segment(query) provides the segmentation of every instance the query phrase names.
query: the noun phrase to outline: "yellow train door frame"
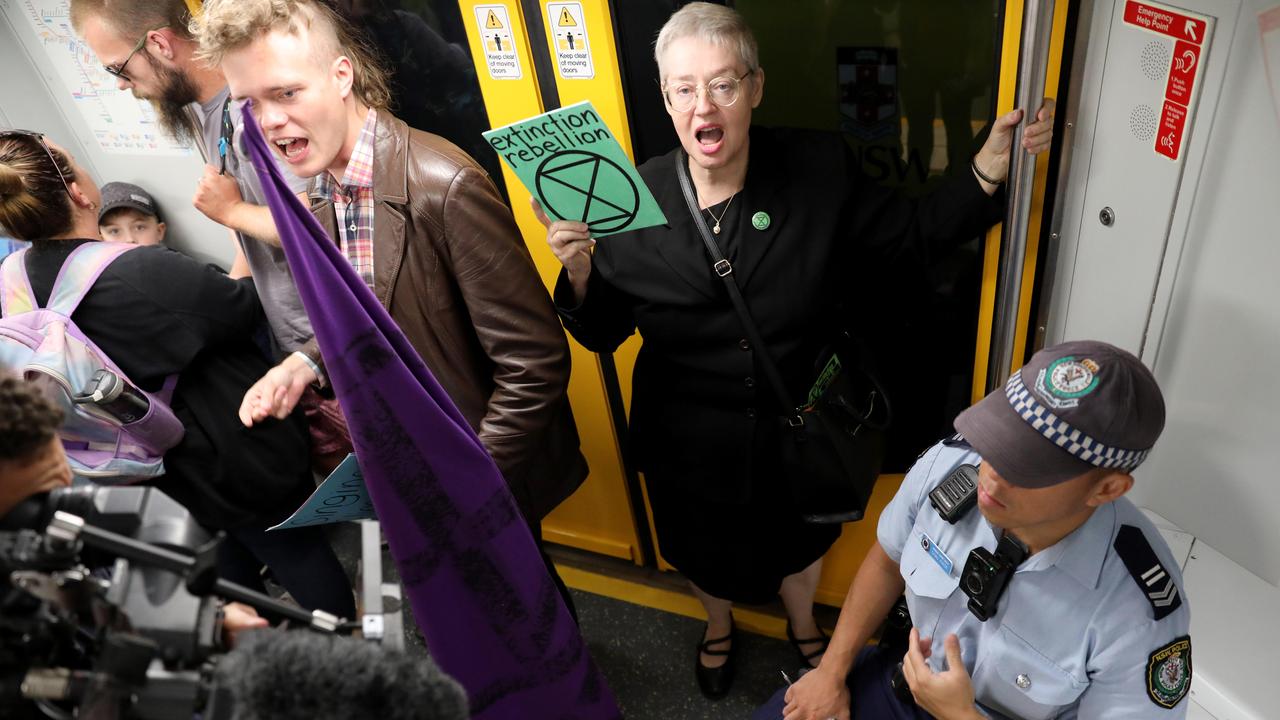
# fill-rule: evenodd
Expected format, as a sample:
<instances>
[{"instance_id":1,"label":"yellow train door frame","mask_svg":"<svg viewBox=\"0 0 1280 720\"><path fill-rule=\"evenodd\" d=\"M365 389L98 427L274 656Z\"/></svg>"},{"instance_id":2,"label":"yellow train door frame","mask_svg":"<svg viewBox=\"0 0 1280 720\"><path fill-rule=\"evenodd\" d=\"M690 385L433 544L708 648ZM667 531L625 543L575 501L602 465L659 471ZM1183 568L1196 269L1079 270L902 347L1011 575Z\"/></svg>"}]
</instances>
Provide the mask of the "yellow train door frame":
<instances>
[{"instance_id":1,"label":"yellow train door frame","mask_svg":"<svg viewBox=\"0 0 1280 720\"><path fill-rule=\"evenodd\" d=\"M610 10L607 2L551 3L503 1L478 2L459 0L467 35L491 127L500 127L581 99L590 98L629 154L630 134L617 63ZM570 382L569 395L591 473L585 485L542 522L543 538L549 541L645 565L653 554L648 520L636 510L642 504L622 458L620 426L626 421L619 413L618 387L628 388L638 342L635 338L616 353L628 374L619 383L613 357L598 356L570 340L574 370ZM572 19L585 25L582 31L590 45L594 68L591 77L549 80L551 71L541 50L545 47L555 56L546 28L548 5L576 5ZM514 215L541 275L550 291L562 267L545 243L545 232L531 210L529 193L504 164L503 171Z\"/></svg>"},{"instance_id":2,"label":"yellow train door frame","mask_svg":"<svg viewBox=\"0 0 1280 720\"><path fill-rule=\"evenodd\" d=\"M499 127L558 106L590 98L629 154L631 133L613 19L613 4L607 0L475 2L460 0L473 56L492 127ZM543 522L546 540L670 570L659 554L649 555L654 542L651 519L633 473L630 482L620 449L631 386L631 370L640 341L634 336L611 357L598 357L572 342L575 368L570 393L592 474L586 486ZM876 519L901 484L902 475L882 476L867 510L867 520L845 526L843 534L827 556L817 595L818 602L839 606L864 555L876 538ZM971 400L983 397L991 346L1002 229L999 225L989 232L985 242ZM1050 164L1042 161L1038 165L1019 304L1017 346L1025 348L1034 292L1042 209ZM1007 0L1004 9L996 107L1001 114L1013 109L1018 72L1024 0ZM507 168L503 167L515 215L545 282L551 287L561 267L545 245L545 234L528 207L529 195ZM1045 88L1059 87L1070 2L1055 2ZM509 34L520 73L491 72L490 64L501 51L483 34L489 11L497 14L504 28L489 28ZM581 23L576 39L589 47L590 71L558 64L557 43L565 44L565 32ZM782 636L782 622L751 623L755 629ZM682 603L673 610L697 614L696 604ZM1017 353L1011 370L1022 364Z\"/></svg>"}]
</instances>

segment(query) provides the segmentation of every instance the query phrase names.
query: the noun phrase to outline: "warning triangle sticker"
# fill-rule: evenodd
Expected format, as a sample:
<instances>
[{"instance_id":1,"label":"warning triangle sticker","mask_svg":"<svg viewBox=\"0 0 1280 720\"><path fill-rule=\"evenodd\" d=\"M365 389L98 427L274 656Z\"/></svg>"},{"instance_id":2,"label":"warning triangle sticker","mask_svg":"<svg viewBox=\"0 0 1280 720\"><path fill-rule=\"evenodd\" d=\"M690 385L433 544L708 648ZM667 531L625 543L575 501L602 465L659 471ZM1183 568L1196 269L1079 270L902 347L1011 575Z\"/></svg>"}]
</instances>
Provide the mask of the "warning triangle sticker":
<instances>
[{"instance_id":1,"label":"warning triangle sticker","mask_svg":"<svg viewBox=\"0 0 1280 720\"><path fill-rule=\"evenodd\" d=\"M573 27L577 26L577 22L566 6L562 9L558 24L561 27Z\"/></svg>"},{"instance_id":2,"label":"warning triangle sticker","mask_svg":"<svg viewBox=\"0 0 1280 720\"><path fill-rule=\"evenodd\" d=\"M499 29L503 29L504 27L502 23L493 10L489 10L486 20L486 29L494 30Z\"/></svg>"}]
</instances>

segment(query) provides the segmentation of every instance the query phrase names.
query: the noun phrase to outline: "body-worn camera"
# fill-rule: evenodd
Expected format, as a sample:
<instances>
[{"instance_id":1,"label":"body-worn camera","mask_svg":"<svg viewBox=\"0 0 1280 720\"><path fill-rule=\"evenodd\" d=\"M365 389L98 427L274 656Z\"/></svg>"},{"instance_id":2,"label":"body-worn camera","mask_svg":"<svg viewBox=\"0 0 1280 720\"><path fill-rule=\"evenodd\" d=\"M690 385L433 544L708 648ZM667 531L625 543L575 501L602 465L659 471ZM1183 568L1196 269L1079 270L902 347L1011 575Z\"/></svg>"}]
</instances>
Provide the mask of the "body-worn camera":
<instances>
[{"instance_id":1,"label":"body-worn camera","mask_svg":"<svg viewBox=\"0 0 1280 720\"><path fill-rule=\"evenodd\" d=\"M1027 557L1028 549L1012 536L1007 533L1001 538L994 554L981 546L971 550L962 573L960 584L963 591L969 598L968 609L983 623L996 613L999 600L1016 569Z\"/></svg>"}]
</instances>

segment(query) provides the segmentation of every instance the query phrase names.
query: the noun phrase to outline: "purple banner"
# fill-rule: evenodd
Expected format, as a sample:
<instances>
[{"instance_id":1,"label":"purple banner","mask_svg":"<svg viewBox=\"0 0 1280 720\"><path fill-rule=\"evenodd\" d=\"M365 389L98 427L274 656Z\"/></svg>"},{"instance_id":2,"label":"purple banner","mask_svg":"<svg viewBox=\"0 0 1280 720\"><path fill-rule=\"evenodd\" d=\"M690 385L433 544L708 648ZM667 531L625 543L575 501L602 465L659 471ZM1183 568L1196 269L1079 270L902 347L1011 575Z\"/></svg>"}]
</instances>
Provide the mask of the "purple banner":
<instances>
[{"instance_id":1,"label":"purple banner","mask_svg":"<svg viewBox=\"0 0 1280 720\"><path fill-rule=\"evenodd\" d=\"M473 719L601 719L621 717L618 707L549 576L534 541L500 473L479 440L382 305L280 175L248 106L244 109L245 141L258 173L290 267L325 360L326 371L345 414L365 480L415 616L433 659L468 690Z\"/></svg>"}]
</instances>

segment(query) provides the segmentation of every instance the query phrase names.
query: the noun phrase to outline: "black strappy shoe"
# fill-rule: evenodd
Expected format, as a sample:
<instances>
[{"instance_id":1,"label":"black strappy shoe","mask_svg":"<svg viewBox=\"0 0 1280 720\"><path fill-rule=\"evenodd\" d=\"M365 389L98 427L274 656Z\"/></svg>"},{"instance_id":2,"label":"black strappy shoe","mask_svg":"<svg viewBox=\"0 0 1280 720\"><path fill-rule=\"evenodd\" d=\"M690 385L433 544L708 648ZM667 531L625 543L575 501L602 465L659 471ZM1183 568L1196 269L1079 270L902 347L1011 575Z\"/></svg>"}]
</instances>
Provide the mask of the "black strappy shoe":
<instances>
[{"instance_id":1,"label":"black strappy shoe","mask_svg":"<svg viewBox=\"0 0 1280 720\"><path fill-rule=\"evenodd\" d=\"M698 644L695 656L695 674L700 691L707 698L717 700L726 696L729 692L734 678L737 643L736 638L736 627L731 625L730 633L725 636L704 641ZM727 656L725 663L718 667L709 667L702 664L700 656L704 653L711 656ZM730 648L723 650L715 650L710 647L727 641L731 642Z\"/></svg>"},{"instance_id":2,"label":"black strappy shoe","mask_svg":"<svg viewBox=\"0 0 1280 720\"><path fill-rule=\"evenodd\" d=\"M822 655L827 650L829 643L829 636L818 626L819 637L809 638L796 638L789 620L786 627L787 639L796 651L801 663L802 668L817 668L809 661ZM802 645L809 645L815 643L820 643L819 648L807 653L803 649Z\"/></svg>"}]
</instances>

